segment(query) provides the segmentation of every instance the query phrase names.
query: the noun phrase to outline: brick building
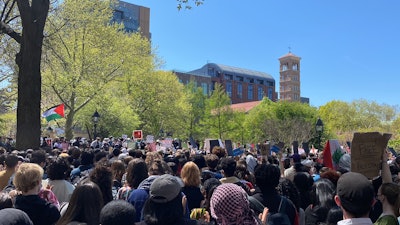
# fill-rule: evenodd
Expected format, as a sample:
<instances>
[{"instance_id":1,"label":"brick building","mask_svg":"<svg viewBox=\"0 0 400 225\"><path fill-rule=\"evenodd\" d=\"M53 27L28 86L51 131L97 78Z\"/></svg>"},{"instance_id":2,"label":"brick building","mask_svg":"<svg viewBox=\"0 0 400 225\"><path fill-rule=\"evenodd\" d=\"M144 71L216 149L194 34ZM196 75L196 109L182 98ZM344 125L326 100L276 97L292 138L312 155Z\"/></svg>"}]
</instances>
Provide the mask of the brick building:
<instances>
[{"instance_id":1,"label":"brick building","mask_svg":"<svg viewBox=\"0 0 400 225\"><path fill-rule=\"evenodd\" d=\"M249 102L262 100L263 97L267 97L273 101L277 101L277 94L275 91L275 81L273 77L267 73L246 69L229 66L213 63L208 63L201 68L188 72L184 72L174 71L180 82L186 84L190 82L191 80L195 82L198 87L202 87L204 94L210 94L216 84L221 84L231 99L232 104L245 102Z\"/></svg>"}]
</instances>

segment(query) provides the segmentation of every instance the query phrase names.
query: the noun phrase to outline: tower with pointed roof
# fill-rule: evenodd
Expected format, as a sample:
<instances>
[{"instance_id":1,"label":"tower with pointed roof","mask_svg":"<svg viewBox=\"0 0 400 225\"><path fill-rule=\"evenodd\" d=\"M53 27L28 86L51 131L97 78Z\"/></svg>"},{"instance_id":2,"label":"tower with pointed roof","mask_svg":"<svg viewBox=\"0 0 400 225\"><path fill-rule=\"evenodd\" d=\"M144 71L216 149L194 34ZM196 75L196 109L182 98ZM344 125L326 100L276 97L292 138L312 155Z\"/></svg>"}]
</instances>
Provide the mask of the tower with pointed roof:
<instances>
[{"instance_id":1,"label":"tower with pointed roof","mask_svg":"<svg viewBox=\"0 0 400 225\"><path fill-rule=\"evenodd\" d=\"M279 99L286 101L294 101L301 102L300 82L300 62L301 58L295 55L290 51L287 54L279 58L280 66L280 82Z\"/></svg>"}]
</instances>

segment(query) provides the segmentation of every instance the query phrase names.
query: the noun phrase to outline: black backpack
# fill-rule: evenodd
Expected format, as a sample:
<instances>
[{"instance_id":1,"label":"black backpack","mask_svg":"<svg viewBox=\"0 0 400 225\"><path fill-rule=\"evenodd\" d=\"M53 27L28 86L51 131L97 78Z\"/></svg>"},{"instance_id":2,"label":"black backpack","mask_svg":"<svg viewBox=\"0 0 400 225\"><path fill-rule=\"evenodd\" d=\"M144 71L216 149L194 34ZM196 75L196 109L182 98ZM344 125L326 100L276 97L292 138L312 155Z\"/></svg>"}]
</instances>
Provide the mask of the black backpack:
<instances>
[{"instance_id":1,"label":"black backpack","mask_svg":"<svg viewBox=\"0 0 400 225\"><path fill-rule=\"evenodd\" d=\"M287 200L285 197L281 196L280 204L279 205L278 212L274 213L270 212L267 217L267 224L270 225L292 225L291 221L286 213L286 208ZM249 195L248 199L250 204L250 208L258 215L259 213L263 213L264 205L259 201L255 198Z\"/></svg>"},{"instance_id":2,"label":"black backpack","mask_svg":"<svg viewBox=\"0 0 400 225\"><path fill-rule=\"evenodd\" d=\"M278 210L278 212L274 213L270 213L267 218L267 224L270 225L292 225L290 220L287 214L286 213L286 208L287 200L286 198L281 196L281 199L280 204Z\"/></svg>"}]
</instances>

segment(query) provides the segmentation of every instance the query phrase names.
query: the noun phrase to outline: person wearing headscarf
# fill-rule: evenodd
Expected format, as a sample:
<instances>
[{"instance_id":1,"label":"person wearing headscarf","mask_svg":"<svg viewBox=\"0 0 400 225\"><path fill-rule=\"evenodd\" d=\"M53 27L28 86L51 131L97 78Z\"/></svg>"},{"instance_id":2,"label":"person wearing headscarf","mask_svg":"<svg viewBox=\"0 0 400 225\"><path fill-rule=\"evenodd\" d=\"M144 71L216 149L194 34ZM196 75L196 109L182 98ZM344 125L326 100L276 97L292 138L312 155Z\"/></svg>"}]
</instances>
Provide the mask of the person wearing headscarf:
<instances>
[{"instance_id":1,"label":"person wearing headscarf","mask_svg":"<svg viewBox=\"0 0 400 225\"><path fill-rule=\"evenodd\" d=\"M256 217L254 213L250 208L249 203L246 192L239 186L235 184L229 183L225 183L227 184L222 184L216 188L211 198L210 202L211 216L216 220L218 225L255 225L262 224L260 220Z\"/></svg>"}]
</instances>

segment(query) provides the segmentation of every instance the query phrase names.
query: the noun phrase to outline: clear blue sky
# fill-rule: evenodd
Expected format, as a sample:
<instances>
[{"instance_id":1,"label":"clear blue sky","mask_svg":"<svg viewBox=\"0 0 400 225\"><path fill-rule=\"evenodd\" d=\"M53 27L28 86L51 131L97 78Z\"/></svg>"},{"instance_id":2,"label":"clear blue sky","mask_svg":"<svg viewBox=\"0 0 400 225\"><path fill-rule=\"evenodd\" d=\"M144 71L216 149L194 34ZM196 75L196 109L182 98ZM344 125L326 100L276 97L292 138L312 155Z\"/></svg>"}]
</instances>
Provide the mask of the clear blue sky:
<instances>
[{"instance_id":1,"label":"clear blue sky","mask_svg":"<svg viewBox=\"0 0 400 225\"><path fill-rule=\"evenodd\" d=\"M152 34L152 42L157 54L165 63L163 69L189 71L199 68L208 62L217 63L270 73L276 81L276 91L279 92L279 63L278 58L288 53L290 45L292 53L302 58L301 63L301 96L310 98L311 106L320 106L332 100L340 100L348 102L357 99L364 99L392 105L400 105L400 0L339 0L331 1L309 0L277 0L273 1L259 0L205 0L204 4L191 10L177 10L175 0L127 0L125 1L150 8L150 30Z\"/></svg>"}]
</instances>

